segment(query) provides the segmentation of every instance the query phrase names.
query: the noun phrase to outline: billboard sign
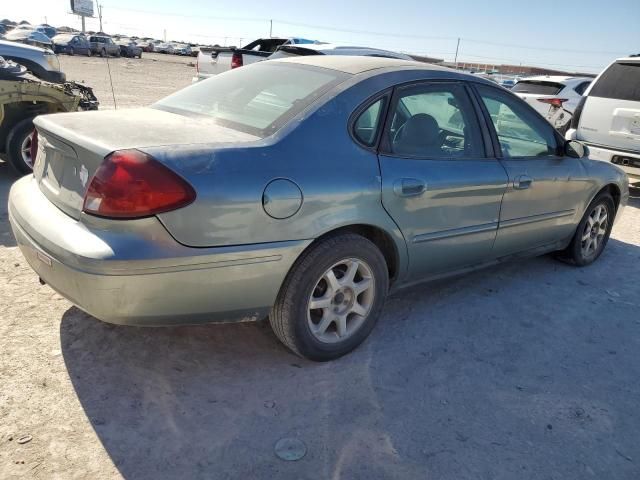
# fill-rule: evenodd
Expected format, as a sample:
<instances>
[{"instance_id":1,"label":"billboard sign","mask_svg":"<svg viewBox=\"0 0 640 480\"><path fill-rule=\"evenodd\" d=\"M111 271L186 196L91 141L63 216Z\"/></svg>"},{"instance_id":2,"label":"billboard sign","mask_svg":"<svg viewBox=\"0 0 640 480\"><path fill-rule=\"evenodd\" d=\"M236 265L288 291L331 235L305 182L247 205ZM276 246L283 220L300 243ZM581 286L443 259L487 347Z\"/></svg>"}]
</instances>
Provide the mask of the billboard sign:
<instances>
[{"instance_id":1,"label":"billboard sign","mask_svg":"<svg viewBox=\"0 0 640 480\"><path fill-rule=\"evenodd\" d=\"M93 0L70 0L72 12L78 15L87 16L93 16L94 12L93 7Z\"/></svg>"}]
</instances>

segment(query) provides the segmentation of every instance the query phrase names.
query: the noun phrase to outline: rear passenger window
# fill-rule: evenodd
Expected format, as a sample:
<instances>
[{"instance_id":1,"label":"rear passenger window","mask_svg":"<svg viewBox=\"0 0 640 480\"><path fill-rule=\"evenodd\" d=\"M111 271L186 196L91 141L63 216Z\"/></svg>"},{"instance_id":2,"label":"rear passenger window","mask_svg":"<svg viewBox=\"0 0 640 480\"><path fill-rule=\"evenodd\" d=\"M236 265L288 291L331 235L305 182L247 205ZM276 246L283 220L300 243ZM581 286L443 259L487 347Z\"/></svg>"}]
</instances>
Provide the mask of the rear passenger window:
<instances>
[{"instance_id":1,"label":"rear passenger window","mask_svg":"<svg viewBox=\"0 0 640 480\"><path fill-rule=\"evenodd\" d=\"M453 158L484 157L483 146L473 107L463 87L457 84L432 83L406 87L400 90L393 109L391 126L387 137L390 153L402 156L430 158Z\"/></svg>"},{"instance_id":2,"label":"rear passenger window","mask_svg":"<svg viewBox=\"0 0 640 480\"><path fill-rule=\"evenodd\" d=\"M498 89L481 85L476 85L481 97L489 113L499 141L502 154L504 158L521 158L555 156L557 152L557 145L553 128L541 117L530 111L522 100Z\"/></svg>"},{"instance_id":3,"label":"rear passenger window","mask_svg":"<svg viewBox=\"0 0 640 480\"><path fill-rule=\"evenodd\" d=\"M367 146L371 147L376 143L377 135L380 126L382 113L384 109L385 98L381 98L375 102L359 115L354 125L354 134L358 141Z\"/></svg>"},{"instance_id":4,"label":"rear passenger window","mask_svg":"<svg viewBox=\"0 0 640 480\"><path fill-rule=\"evenodd\" d=\"M640 101L640 62L619 62L611 65L600 77L596 82L590 92L589 96L621 100L636 101Z\"/></svg>"}]
</instances>

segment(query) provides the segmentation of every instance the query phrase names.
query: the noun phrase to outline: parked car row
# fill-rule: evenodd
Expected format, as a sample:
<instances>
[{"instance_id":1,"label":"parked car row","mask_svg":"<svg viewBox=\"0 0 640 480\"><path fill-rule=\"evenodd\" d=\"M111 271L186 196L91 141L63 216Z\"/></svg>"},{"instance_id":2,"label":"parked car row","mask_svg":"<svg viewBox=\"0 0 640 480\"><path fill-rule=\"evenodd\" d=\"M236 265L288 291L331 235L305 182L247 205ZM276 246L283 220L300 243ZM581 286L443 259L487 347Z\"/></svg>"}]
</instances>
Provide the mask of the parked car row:
<instances>
[{"instance_id":1,"label":"parked car row","mask_svg":"<svg viewBox=\"0 0 640 480\"><path fill-rule=\"evenodd\" d=\"M196 67L196 75L192 80L196 82L235 68L266 60L291 57L319 55L341 55L381 57L412 60L410 56L401 53L366 47L339 45L298 38L264 38L253 41L241 48L231 47L201 48L197 58Z\"/></svg>"}]
</instances>

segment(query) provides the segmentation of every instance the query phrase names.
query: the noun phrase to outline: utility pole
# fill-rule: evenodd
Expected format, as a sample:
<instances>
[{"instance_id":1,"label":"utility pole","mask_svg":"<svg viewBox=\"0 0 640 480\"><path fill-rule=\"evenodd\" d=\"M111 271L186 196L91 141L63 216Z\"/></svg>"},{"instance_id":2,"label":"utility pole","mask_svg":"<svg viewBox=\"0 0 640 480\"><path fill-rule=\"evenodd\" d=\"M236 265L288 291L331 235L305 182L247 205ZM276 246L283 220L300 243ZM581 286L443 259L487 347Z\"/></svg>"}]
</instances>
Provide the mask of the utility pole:
<instances>
[{"instance_id":1,"label":"utility pole","mask_svg":"<svg viewBox=\"0 0 640 480\"><path fill-rule=\"evenodd\" d=\"M273 30L273 20L270 20L270 38L273 38L272 32Z\"/></svg>"},{"instance_id":2,"label":"utility pole","mask_svg":"<svg viewBox=\"0 0 640 480\"><path fill-rule=\"evenodd\" d=\"M167 38L166 29L164 29L163 32L163 40L166 44Z\"/></svg>"},{"instance_id":3,"label":"utility pole","mask_svg":"<svg viewBox=\"0 0 640 480\"><path fill-rule=\"evenodd\" d=\"M99 21L100 28L100 32L103 32L102 17L102 10L103 6L100 4L97 5L98 9Z\"/></svg>"},{"instance_id":4,"label":"utility pole","mask_svg":"<svg viewBox=\"0 0 640 480\"><path fill-rule=\"evenodd\" d=\"M457 61L459 49L460 43L460 37L458 37L457 42L456 51L455 53L455 57L454 61L456 65L456 70L458 69L458 65Z\"/></svg>"}]
</instances>

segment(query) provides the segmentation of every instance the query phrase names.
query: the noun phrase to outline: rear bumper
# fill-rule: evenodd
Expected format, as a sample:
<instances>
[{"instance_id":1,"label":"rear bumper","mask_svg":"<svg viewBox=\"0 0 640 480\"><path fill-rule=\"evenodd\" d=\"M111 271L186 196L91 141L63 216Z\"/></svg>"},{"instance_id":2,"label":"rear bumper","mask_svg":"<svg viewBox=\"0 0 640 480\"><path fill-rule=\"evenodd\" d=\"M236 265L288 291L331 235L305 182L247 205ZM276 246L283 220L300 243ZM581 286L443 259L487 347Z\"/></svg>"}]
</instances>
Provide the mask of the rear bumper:
<instances>
[{"instance_id":1,"label":"rear bumper","mask_svg":"<svg viewBox=\"0 0 640 480\"><path fill-rule=\"evenodd\" d=\"M640 181L640 152L636 153L631 153L594 145L586 143L588 150L588 156L592 159L610 162L615 164L626 172L632 182Z\"/></svg>"},{"instance_id":2,"label":"rear bumper","mask_svg":"<svg viewBox=\"0 0 640 480\"><path fill-rule=\"evenodd\" d=\"M86 312L97 318L111 323L146 326L192 324L209 322L254 320L266 316L274 302L281 284L293 263L310 241L279 242L268 244L210 248L189 248L176 242L156 218L124 221L121 228L114 228L113 223L85 215L77 220L60 211L41 193L34 177L25 177L14 184L9 195L9 217L14 235L24 257L40 277L55 290Z\"/></svg>"}]
</instances>

